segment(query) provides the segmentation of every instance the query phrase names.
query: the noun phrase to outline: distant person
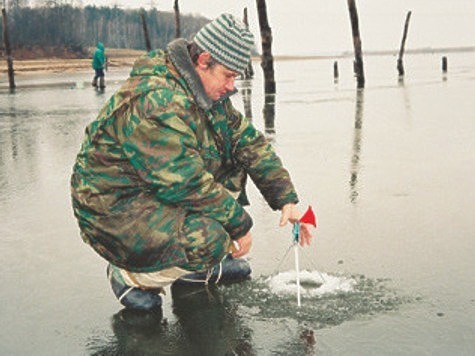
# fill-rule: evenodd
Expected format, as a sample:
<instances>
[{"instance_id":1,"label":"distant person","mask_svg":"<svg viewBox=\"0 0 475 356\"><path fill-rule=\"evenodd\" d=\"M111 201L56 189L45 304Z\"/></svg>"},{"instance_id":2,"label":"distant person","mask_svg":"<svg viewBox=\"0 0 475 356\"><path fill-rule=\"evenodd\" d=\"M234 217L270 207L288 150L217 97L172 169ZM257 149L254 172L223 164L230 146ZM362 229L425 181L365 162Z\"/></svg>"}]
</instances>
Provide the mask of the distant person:
<instances>
[{"instance_id":1,"label":"distant person","mask_svg":"<svg viewBox=\"0 0 475 356\"><path fill-rule=\"evenodd\" d=\"M105 50L104 46L102 42L98 42L96 49L93 55L92 62L92 68L94 69L95 73L92 83L92 86L97 88L98 87L102 89L105 88L105 75L104 71L106 63ZM99 80L99 87L98 84L98 78Z\"/></svg>"},{"instance_id":2,"label":"distant person","mask_svg":"<svg viewBox=\"0 0 475 356\"><path fill-rule=\"evenodd\" d=\"M116 297L126 308L153 309L161 306L160 289L172 283L214 283L246 279L251 271L249 263L241 257L250 252L252 219L243 207L246 203L244 188L246 177L250 177L272 209L281 211L280 226L295 222L301 217L297 207L298 198L289 174L271 145L249 120L234 108L229 97L236 92L235 80L246 68L250 60L253 36L239 20L228 14L223 14L200 30L191 42L181 39L173 40L165 50L153 50L137 60L128 79L103 107L98 116L86 129L86 135L73 169L71 188L74 213L78 220L82 238L109 262L108 277ZM301 245L309 244L312 238L311 225L302 223ZM260 236L268 239L272 244L272 236Z\"/></svg>"}]
</instances>

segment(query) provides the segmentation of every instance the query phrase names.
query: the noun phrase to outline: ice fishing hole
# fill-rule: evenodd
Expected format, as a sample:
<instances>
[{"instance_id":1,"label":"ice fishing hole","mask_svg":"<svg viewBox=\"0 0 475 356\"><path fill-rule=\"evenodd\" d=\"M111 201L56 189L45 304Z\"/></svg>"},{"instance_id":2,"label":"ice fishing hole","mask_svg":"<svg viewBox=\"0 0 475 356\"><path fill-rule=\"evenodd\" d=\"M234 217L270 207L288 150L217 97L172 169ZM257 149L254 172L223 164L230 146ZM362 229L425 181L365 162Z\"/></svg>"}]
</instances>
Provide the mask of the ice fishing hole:
<instances>
[{"instance_id":1,"label":"ice fishing hole","mask_svg":"<svg viewBox=\"0 0 475 356\"><path fill-rule=\"evenodd\" d=\"M299 276L300 282L300 292L302 296L313 297L317 297L329 294L344 293L353 291L356 282L354 279L345 277L332 275L316 271L309 271L305 270L300 272ZM289 271L285 272L282 272L268 278L267 282L272 293L283 295L295 295L297 292L297 275L295 271Z\"/></svg>"}]
</instances>

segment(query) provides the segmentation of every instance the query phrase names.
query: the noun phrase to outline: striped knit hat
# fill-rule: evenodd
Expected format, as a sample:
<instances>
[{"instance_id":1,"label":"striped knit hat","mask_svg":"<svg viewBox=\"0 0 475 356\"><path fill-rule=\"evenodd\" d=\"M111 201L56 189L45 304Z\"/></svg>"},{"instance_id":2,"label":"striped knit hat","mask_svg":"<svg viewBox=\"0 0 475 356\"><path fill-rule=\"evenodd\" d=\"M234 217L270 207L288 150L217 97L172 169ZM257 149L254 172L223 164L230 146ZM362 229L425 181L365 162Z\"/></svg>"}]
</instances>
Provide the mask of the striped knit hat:
<instances>
[{"instance_id":1,"label":"striped knit hat","mask_svg":"<svg viewBox=\"0 0 475 356\"><path fill-rule=\"evenodd\" d=\"M243 23L230 14L222 14L214 20L203 27L194 37L194 42L203 50L210 53L213 58L221 64L234 71L241 73L247 68L251 55L251 49L254 44L254 38L252 34Z\"/></svg>"}]
</instances>

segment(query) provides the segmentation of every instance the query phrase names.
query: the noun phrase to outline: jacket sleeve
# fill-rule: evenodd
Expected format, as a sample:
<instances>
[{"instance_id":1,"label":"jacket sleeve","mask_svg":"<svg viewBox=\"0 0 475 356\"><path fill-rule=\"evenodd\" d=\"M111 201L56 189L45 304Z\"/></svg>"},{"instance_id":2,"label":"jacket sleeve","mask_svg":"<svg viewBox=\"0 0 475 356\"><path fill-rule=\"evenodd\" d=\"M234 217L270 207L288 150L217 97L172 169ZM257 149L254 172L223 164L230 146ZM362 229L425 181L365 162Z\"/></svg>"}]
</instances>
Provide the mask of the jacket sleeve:
<instances>
[{"instance_id":1,"label":"jacket sleeve","mask_svg":"<svg viewBox=\"0 0 475 356\"><path fill-rule=\"evenodd\" d=\"M277 155L274 149L264 135L253 126L251 122L229 104L227 110L230 114L230 124L233 134L233 152L238 162L247 172L271 208L275 210L280 209L287 203L298 203L298 197L292 182L288 171L284 168L281 160Z\"/></svg>"},{"instance_id":2,"label":"jacket sleeve","mask_svg":"<svg viewBox=\"0 0 475 356\"><path fill-rule=\"evenodd\" d=\"M183 104L171 99L167 101L166 94L154 92L139 100L130 107L130 117L117 128L124 152L141 179L154 191L157 199L163 203L178 206L188 211L203 214L220 222L231 237L235 239L243 236L252 227L252 220L248 214L224 188L221 184L215 182L214 178L204 167L204 163L199 152L199 143L192 127L189 123L189 112L183 108ZM140 117L134 114L136 106L140 106L140 113L146 112L145 117Z\"/></svg>"}]
</instances>

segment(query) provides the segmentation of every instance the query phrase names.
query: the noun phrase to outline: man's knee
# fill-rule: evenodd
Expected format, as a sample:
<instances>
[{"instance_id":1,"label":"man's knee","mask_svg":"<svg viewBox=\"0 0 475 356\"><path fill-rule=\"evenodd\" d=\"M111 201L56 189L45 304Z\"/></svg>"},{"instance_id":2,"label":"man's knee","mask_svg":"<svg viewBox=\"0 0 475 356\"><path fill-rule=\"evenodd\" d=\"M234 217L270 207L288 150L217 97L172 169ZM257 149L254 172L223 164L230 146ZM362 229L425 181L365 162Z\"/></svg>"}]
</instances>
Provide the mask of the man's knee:
<instances>
[{"instance_id":1,"label":"man's knee","mask_svg":"<svg viewBox=\"0 0 475 356\"><path fill-rule=\"evenodd\" d=\"M219 222L210 218L198 215L190 215L186 217L183 231L184 233L184 239L183 243L188 260L188 265L182 268L195 271L207 269L219 263L224 256L228 253L230 245L230 238L227 232Z\"/></svg>"}]
</instances>

